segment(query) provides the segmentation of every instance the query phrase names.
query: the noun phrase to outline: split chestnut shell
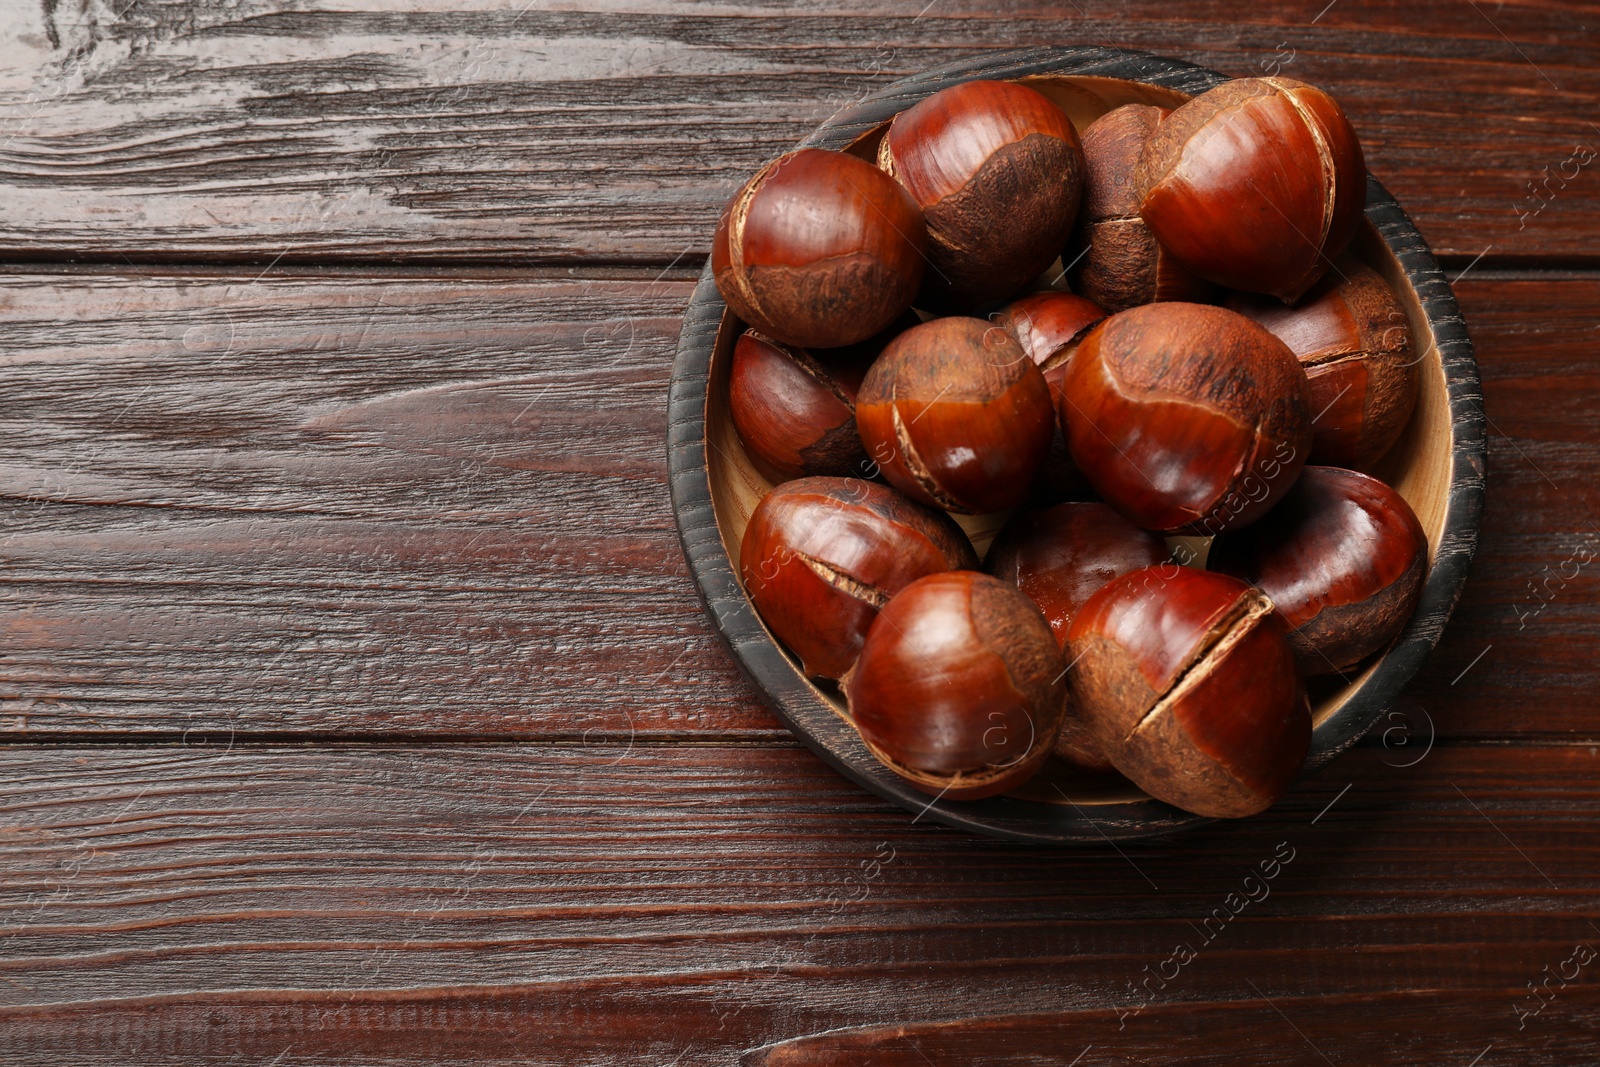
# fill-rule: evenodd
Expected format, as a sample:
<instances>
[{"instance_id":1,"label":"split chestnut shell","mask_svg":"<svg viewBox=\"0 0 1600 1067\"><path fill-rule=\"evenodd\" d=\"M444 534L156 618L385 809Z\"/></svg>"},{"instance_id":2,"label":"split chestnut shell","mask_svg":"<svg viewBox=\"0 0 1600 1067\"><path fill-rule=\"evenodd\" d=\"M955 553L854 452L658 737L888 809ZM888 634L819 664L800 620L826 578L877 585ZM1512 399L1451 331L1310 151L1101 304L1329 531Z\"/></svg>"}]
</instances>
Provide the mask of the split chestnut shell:
<instances>
[{"instance_id":1,"label":"split chestnut shell","mask_svg":"<svg viewBox=\"0 0 1600 1067\"><path fill-rule=\"evenodd\" d=\"M740 551L740 567L745 587L766 625L801 659L807 675L838 679L856 661L868 629L884 604L915 579L937 572L977 565L971 543L949 516L912 502L890 488L857 478L811 477L787 482L770 491L756 507L746 528Z\"/></svg>"},{"instance_id":2,"label":"split chestnut shell","mask_svg":"<svg viewBox=\"0 0 1600 1067\"><path fill-rule=\"evenodd\" d=\"M1366 166L1357 136L1336 100L1321 90L1289 78L1241 79L1227 82L1185 103L1159 124L1146 146L1133 176L1141 216L1163 247L1198 276L1231 288L1266 293L1291 303L1308 290L1349 243L1361 218L1366 195Z\"/></svg>"},{"instance_id":3,"label":"split chestnut shell","mask_svg":"<svg viewBox=\"0 0 1600 1067\"><path fill-rule=\"evenodd\" d=\"M1266 809L1283 795L1303 763L1309 747L1311 720L1305 687L1297 671L1284 624L1265 595L1233 577L1167 564L1126 574L1100 589L1073 620L1068 640L1072 701L1117 769L1156 798L1199 815L1240 818Z\"/></svg>"}]
</instances>

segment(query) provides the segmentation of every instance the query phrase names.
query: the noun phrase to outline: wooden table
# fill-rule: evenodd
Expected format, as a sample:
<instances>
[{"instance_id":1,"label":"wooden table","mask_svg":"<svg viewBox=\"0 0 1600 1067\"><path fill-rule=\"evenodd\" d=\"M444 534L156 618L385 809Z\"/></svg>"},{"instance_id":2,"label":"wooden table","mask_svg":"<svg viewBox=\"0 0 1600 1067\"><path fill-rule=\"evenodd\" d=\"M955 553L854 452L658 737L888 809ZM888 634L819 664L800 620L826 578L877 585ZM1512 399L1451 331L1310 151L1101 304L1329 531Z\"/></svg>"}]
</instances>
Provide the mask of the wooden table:
<instances>
[{"instance_id":1,"label":"wooden table","mask_svg":"<svg viewBox=\"0 0 1600 1067\"><path fill-rule=\"evenodd\" d=\"M1600 452L1596 427L1600 290L1600 10L1594 4L1318 1L1286 8L1203 0L810 3L516 0L20 0L0 12L0 490L5 638L0 650L0 1062L7 1065L300 1064L1011 1064L1568 1064L1600 1061L1600 698ZM1452 625L1391 721L1264 816L1153 842L1058 852L979 839L919 820L849 785L788 736L739 677L698 606L675 535L664 475L664 401L677 326L722 203L742 178L830 113L899 75L983 50L1035 43L1126 45L1242 74L1278 72L1324 85L1347 105L1376 172L1412 214L1451 275L1477 346L1492 434L1490 495L1477 562Z\"/></svg>"}]
</instances>

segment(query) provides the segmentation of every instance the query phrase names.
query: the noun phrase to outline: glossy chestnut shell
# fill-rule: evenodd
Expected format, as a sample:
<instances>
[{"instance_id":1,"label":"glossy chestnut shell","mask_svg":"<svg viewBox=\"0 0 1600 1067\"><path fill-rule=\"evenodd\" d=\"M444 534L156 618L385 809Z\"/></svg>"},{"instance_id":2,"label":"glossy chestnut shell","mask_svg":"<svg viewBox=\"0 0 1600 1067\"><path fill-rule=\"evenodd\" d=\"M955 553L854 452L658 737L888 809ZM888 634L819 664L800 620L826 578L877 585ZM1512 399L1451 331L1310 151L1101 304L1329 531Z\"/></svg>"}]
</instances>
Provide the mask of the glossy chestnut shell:
<instances>
[{"instance_id":1,"label":"glossy chestnut shell","mask_svg":"<svg viewBox=\"0 0 1600 1067\"><path fill-rule=\"evenodd\" d=\"M1107 312L1096 303L1076 294L1048 291L1028 295L1012 302L990 317L994 322L1006 329L1045 376L1053 391L1057 390L1067 362L1090 327L1107 317Z\"/></svg>"},{"instance_id":2,"label":"glossy chestnut shell","mask_svg":"<svg viewBox=\"0 0 1600 1067\"><path fill-rule=\"evenodd\" d=\"M908 309L922 282L927 237L919 209L904 189L870 164L849 154L818 149L801 149L772 161L747 182L725 207L713 241L712 264L717 289L741 320L772 339L803 347L824 348L853 344L877 334Z\"/></svg>"},{"instance_id":3,"label":"glossy chestnut shell","mask_svg":"<svg viewBox=\"0 0 1600 1067\"><path fill-rule=\"evenodd\" d=\"M744 532L739 566L745 587L767 627L800 658L806 674L837 679L851 667L880 608L915 579L937 572L977 565L971 544L949 516L914 503L888 487L858 479L811 477L787 482L771 490L756 507Z\"/></svg>"},{"instance_id":4,"label":"glossy chestnut shell","mask_svg":"<svg viewBox=\"0 0 1600 1067\"><path fill-rule=\"evenodd\" d=\"M753 464L772 483L809 475L866 477L872 471L855 424L855 398L868 367L895 336L921 321L910 311L884 331L858 344L841 348L808 350L773 340L753 330L741 335L735 345L729 384L729 414Z\"/></svg>"},{"instance_id":5,"label":"glossy chestnut shell","mask_svg":"<svg viewBox=\"0 0 1600 1067\"><path fill-rule=\"evenodd\" d=\"M1047 509L1019 513L992 543L985 559L985 571L1016 586L1039 607L1059 644L1064 646L1072 617L1095 592L1110 580L1127 573L1167 562L1171 555L1163 539L1132 524L1102 502L1066 502Z\"/></svg>"},{"instance_id":6,"label":"glossy chestnut shell","mask_svg":"<svg viewBox=\"0 0 1600 1067\"><path fill-rule=\"evenodd\" d=\"M1106 312L1093 302L1075 294L1047 291L1020 298L990 316L992 321L1006 329L1041 370L1051 390L1053 402L1058 402L1060 385L1067 363L1090 327L1106 317ZM1050 446L1038 472L1031 498L1037 504L1049 504L1083 495L1088 484L1072 460L1058 421Z\"/></svg>"},{"instance_id":7,"label":"glossy chestnut shell","mask_svg":"<svg viewBox=\"0 0 1600 1067\"><path fill-rule=\"evenodd\" d=\"M1295 301L1313 285L1350 242L1361 217L1366 195L1366 169L1360 144L1344 112L1327 92L1291 79L1277 77L1229 81L1183 104L1154 129L1133 175L1140 215L1163 246L1197 276L1234 288L1273 295L1285 302Z\"/></svg>"},{"instance_id":8,"label":"glossy chestnut shell","mask_svg":"<svg viewBox=\"0 0 1600 1067\"><path fill-rule=\"evenodd\" d=\"M1405 312L1379 273L1346 255L1296 306L1286 307L1277 301L1249 294L1235 294L1226 305L1263 325L1288 345L1309 375L1309 402L1315 418L1310 463L1369 471L1394 445L1410 421L1419 391L1417 361Z\"/></svg>"},{"instance_id":9,"label":"glossy chestnut shell","mask_svg":"<svg viewBox=\"0 0 1600 1067\"><path fill-rule=\"evenodd\" d=\"M1295 487L1267 516L1249 528L1215 539L1207 567L1255 585L1269 596L1291 629L1289 637L1302 673L1314 676L1342 672L1389 645L1404 627L1416 608L1427 571L1428 543L1420 523L1405 499L1383 482L1364 474L1339 468L1307 466Z\"/></svg>"},{"instance_id":10,"label":"glossy chestnut shell","mask_svg":"<svg viewBox=\"0 0 1600 1067\"><path fill-rule=\"evenodd\" d=\"M769 480L777 482L806 475L863 475L868 460L855 425L854 398L865 368L830 367L803 349L778 342L749 330L736 341L729 385L729 414L753 462Z\"/></svg>"},{"instance_id":11,"label":"glossy chestnut shell","mask_svg":"<svg viewBox=\"0 0 1600 1067\"><path fill-rule=\"evenodd\" d=\"M1305 373L1289 349L1268 331L1240 315L1218 307L1174 302L1144 305L1107 318L1081 342L1062 381L1060 415L1073 459L1100 496L1136 525L1151 530L1205 536L1246 525L1261 516L1291 487L1308 454L1312 434Z\"/></svg>"},{"instance_id":12,"label":"glossy chestnut shell","mask_svg":"<svg viewBox=\"0 0 1600 1067\"><path fill-rule=\"evenodd\" d=\"M1092 729L1115 767L1154 797L1193 813L1216 817L1242 817L1264 810L1283 795L1307 756L1312 724L1305 688L1296 667L1283 620L1263 593L1227 576L1166 563L1118 577L1097 591L1072 620L1067 651L1073 707Z\"/></svg>"},{"instance_id":13,"label":"glossy chestnut shell","mask_svg":"<svg viewBox=\"0 0 1600 1067\"><path fill-rule=\"evenodd\" d=\"M1102 502L1068 502L1047 509L1024 512L1015 517L994 541L985 559L985 571L1017 587L1040 608L1058 644L1064 647L1072 617L1106 582L1121 575L1167 562L1171 553L1162 539L1133 525ZM1082 769L1104 772L1113 769L1095 738L1076 715L1068 713L1056 745L1056 753Z\"/></svg>"},{"instance_id":14,"label":"glossy chestnut shell","mask_svg":"<svg viewBox=\"0 0 1600 1067\"><path fill-rule=\"evenodd\" d=\"M949 317L922 323L894 340L869 370L857 397L856 420L869 456L892 484L917 500L957 513L986 513L1020 505L1049 447L1055 423L1049 388L1042 374L1007 331L977 318Z\"/></svg>"},{"instance_id":15,"label":"glossy chestnut shell","mask_svg":"<svg viewBox=\"0 0 1600 1067\"><path fill-rule=\"evenodd\" d=\"M1148 104L1128 104L1104 114L1083 130L1082 143L1086 166L1082 218L1064 258L1071 266L1069 272L1074 290L1111 312L1158 301L1208 302L1215 294L1216 286L1192 274L1162 247L1139 214L1139 196L1133 184L1133 172L1151 135L1170 111Z\"/></svg>"},{"instance_id":16,"label":"glossy chestnut shell","mask_svg":"<svg viewBox=\"0 0 1600 1067\"><path fill-rule=\"evenodd\" d=\"M974 80L943 89L896 116L880 142L878 164L904 186L925 213L930 261L919 306L965 312L1015 294L1035 278L1058 256L1075 222L1080 200L1084 164L1077 132L1061 108L1035 90L1013 82Z\"/></svg>"},{"instance_id":17,"label":"glossy chestnut shell","mask_svg":"<svg viewBox=\"0 0 1600 1067\"><path fill-rule=\"evenodd\" d=\"M972 800L1002 792L1032 777L1052 749L1065 707L1065 680L1060 652L1037 608L1013 586L971 571L953 571L918 579L891 600L874 622L856 667L844 682L851 714L868 748L890 768L927 793Z\"/></svg>"}]
</instances>

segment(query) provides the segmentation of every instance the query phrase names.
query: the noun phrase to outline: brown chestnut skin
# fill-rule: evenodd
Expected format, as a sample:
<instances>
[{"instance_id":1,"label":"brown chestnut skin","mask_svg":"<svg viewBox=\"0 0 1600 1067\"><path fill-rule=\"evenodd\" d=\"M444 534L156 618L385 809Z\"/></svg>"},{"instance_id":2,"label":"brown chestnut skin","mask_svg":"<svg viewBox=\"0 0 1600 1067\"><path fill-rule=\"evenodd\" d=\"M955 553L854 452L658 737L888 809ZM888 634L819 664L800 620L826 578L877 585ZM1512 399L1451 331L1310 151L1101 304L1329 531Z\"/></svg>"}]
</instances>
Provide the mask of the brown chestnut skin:
<instances>
[{"instance_id":1,"label":"brown chestnut skin","mask_svg":"<svg viewBox=\"0 0 1600 1067\"><path fill-rule=\"evenodd\" d=\"M712 265L717 288L731 309L748 325L775 340L803 347L828 349L860 342L884 329L909 308L922 282L927 238L920 210L904 189L866 161L843 153L819 149L803 149L775 159L750 179L724 208L713 242Z\"/></svg>"},{"instance_id":2,"label":"brown chestnut skin","mask_svg":"<svg viewBox=\"0 0 1600 1067\"><path fill-rule=\"evenodd\" d=\"M873 624L857 664L845 682L850 711L864 741L878 759L923 792L959 799L975 799L1003 792L1032 777L1051 751L1065 710L1066 692L1061 654L1037 608L1014 587L989 576L968 571L951 571L916 580L887 603Z\"/></svg>"},{"instance_id":3,"label":"brown chestnut skin","mask_svg":"<svg viewBox=\"0 0 1600 1067\"><path fill-rule=\"evenodd\" d=\"M1070 357L1088 329L1106 317L1108 313L1093 301L1071 293L1048 291L1028 295L1012 302L990 317L993 321L1007 330L1055 389Z\"/></svg>"},{"instance_id":4,"label":"brown chestnut skin","mask_svg":"<svg viewBox=\"0 0 1600 1067\"><path fill-rule=\"evenodd\" d=\"M1264 328L1235 313L1213 306L1174 302L1145 305L1112 315L1082 340L1062 382L1059 412L1073 459L1099 495L1133 523L1148 530L1204 536L1243 526L1262 516L1290 488L1307 458L1312 435L1305 372L1287 347Z\"/></svg>"},{"instance_id":5,"label":"brown chestnut skin","mask_svg":"<svg viewBox=\"0 0 1600 1067\"><path fill-rule=\"evenodd\" d=\"M1106 113L1083 130L1082 143L1086 166L1082 215L1074 237L1063 257L1072 266L1069 272L1074 290L1111 312L1158 301L1209 302L1216 294L1216 286L1192 274L1161 246L1139 214L1139 197L1132 183L1133 172L1151 135L1170 111L1153 105L1128 104Z\"/></svg>"},{"instance_id":6,"label":"brown chestnut skin","mask_svg":"<svg viewBox=\"0 0 1600 1067\"><path fill-rule=\"evenodd\" d=\"M1379 273L1347 256L1293 308L1253 294L1235 294L1225 305L1258 322L1285 342L1300 360L1310 381L1309 402L1315 419L1309 463L1368 471L1388 452L1408 425L1418 396L1419 379L1409 325L1402 306Z\"/></svg>"},{"instance_id":7,"label":"brown chestnut skin","mask_svg":"<svg viewBox=\"0 0 1600 1067\"><path fill-rule=\"evenodd\" d=\"M938 572L977 566L971 543L949 516L912 502L890 488L859 479L807 477L785 483L768 492L752 514L741 543L740 570L747 591L768 628L800 658L807 675L838 679L855 663L873 619L888 600L918 578Z\"/></svg>"},{"instance_id":8,"label":"brown chestnut skin","mask_svg":"<svg viewBox=\"0 0 1600 1067\"><path fill-rule=\"evenodd\" d=\"M1335 100L1322 90L1289 78L1245 78L1223 84L1183 104L1155 128L1133 173L1140 215L1160 243L1194 274L1227 287L1272 295L1287 303L1300 299L1348 245L1360 221L1366 197L1366 171L1362 150L1352 126Z\"/></svg>"},{"instance_id":9,"label":"brown chestnut skin","mask_svg":"<svg viewBox=\"0 0 1600 1067\"><path fill-rule=\"evenodd\" d=\"M1060 383L1067 362L1090 327L1106 317L1106 312L1095 303L1075 294L1049 291L1029 295L1013 302L990 316L992 321L1008 330L1044 375L1054 402L1058 402ZM1031 496L1035 503L1047 504L1081 496L1087 488L1087 482L1073 463L1062 432L1058 423L1045 459L1041 464Z\"/></svg>"},{"instance_id":10,"label":"brown chestnut skin","mask_svg":"<svg viewBox=\"0 0 1600 1067\"><path fill-rule=\"evenodd\" d=\"M753 330L742 335L736 342L729 380L729 413L755 467L773 484L806 475L865 476L871 468L855 424L855 398L868 367L895 336L921 321L909 311L883 332L853 346L834 349L808 350L773 340Z\"/></svg>"},{"instance_id":11,"label":"brown chestnut skin","mask_svg":"<svg viewBox=\"0 0 1600 1067\"><path fill-rule=\"evenodd\" d=\"M1406 500L1383 482L1364 474L1339 468L1307 466L1294 488L1265 518L1244 530L1214 540L1207 567L1257 586L1270 597L1290 628L1289 638L1302 673L1311 676L1342 672L1389 645L1414 613L1426 576L1429 543L1419 522Z\"/></svg>"},{"instance_id":12,"label":"brown chestnut skin","mask_svg":"<svg viewBox=\"0 0 1600 1067\"><path fill-rule=\"evenodd\" d=\"M1015 507L1024 500L1049 446L1055 423L1049 388L1042 374L1007 331L979 318L951 317L924 322L895 339L868 371L857 398L856 421L869 455L892 484L918 501L958 513L979 514Z\"/></svg>"},{"instance_id":13,"label":"brown chestnut skin","mask_svg":"<svg viewBox=\"0 0 1600 1067\"><path fill-rule=\"evenodd\" d=\"M1163 539L1132 524L1102 502L1066 502L1047 509L1019 513L993 542L985 559L985 571L1018 587L1039 607L1059 644L1064 647L1072 617L1103 584L1120 575L1167 562L1172 556Z\"/></svg>"},{"instance_id":14,"label":"brown chestnut skin","mask_svg":"<svg viewBox=\"0 0 1600 1067\"><path fill-rule=\"evenodd\" d=\"M861 374L836 373L805 350L780 343L750 330L736 341L729 387L729 411L739 435L756 466L770 480L776 482L807 475L860 475L868 460L855 425L854 401Z\"/></svg>"},{"instance_id":15,"label":"brown chestnut skin","mask_svg":"<svg viewBox=\"0 0 1600 1067\"><path fill-rule=\"evenodd\" d=\"M1037 91L1013 82L975 80L943 89L896 116L880 143L878 165L903 185L923 211L928 233L930 261L919 306L946 311L968 311L1019 292L1057 258L1074 224L1080 201L1084 162L1077 132L1063 110Z\"/></svg>"},{"instance_id":16,"label":"brown chestnut skin","mask_svg":"<svg viewBox=\"0 0 1600 1067\"><path fill-rule=\"evenodd\" d=\"M1120 575L1167 562L1171 553L1162 539L1129 523L1103 502L1067 502L1048 509L1017 514L996 539L985 558L985 571L1016 586L1040 608L1058 644L1064 647L1072 617L1101 586ZM1113 769L1096 740L1076 716L1068 714L1056 745L1056 754L1082 769L1101 772Z\"/></svg>"},{"instance_id":17,"label":"brown chestnut skin","mask_svg":"<svg viewBox=\"0 0 1600 1067\"><path fill-rule=\"evenodd\" d=\"M1166 563L1115 578L1094 594L1073 619L1068 636L1071 700L1077 713L1089 724L1115 768L1154 797L1196 814L1214 817L1242 817L1260 812L1280 799L1306 759L1312 727L1305 685L1295 666L1285 624L1266 595L1232 577Z\"/></svg>"}]
</instances>

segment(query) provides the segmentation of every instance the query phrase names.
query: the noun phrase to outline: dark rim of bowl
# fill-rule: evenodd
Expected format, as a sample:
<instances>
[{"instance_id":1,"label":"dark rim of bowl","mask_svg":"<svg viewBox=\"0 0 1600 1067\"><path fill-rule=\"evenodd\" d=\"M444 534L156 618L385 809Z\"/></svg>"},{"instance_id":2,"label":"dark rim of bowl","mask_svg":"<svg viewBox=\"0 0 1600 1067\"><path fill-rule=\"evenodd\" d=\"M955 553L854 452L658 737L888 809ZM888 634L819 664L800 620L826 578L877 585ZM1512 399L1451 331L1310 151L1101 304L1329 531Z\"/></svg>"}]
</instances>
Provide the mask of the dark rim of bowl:
<instances>
[{"instance_id":1,"label":"dark rim of bowl","mask_svg":"<svg viewBox=\"0 0 1600 1067\"><path fill-rule=\"evenodd\" d=\"M669 402L668 455L672 502L684 550L702 600L739 666L790 729L827 763L856 783L918 815L981 834L1042 843L1087 843L1153 836L1211 821L1153 800L1080 806L999 797L978 802L930 799L878 763L846 721L826 703L767 632L738 582L714 513L706 451L705 418L710 361L725 308L707 265L688 306L674 362ZM1476 545L1485 487L1486 441L1479 377L1470 340L1445 276L1410 220L1384 187L1369 175L1365 215L1397 258L1435 334L1446 380L1451 412L1451 474L1443 534L1415 615L1371 676L1316 730L1304 773L1320 766L1358 741L1384 715L1433 649L1460 595ZM979 78L1014 79L1032 75L1094 76L1136 81L1196 95L1230 79L1226 75L1182 61L1129 50L1085 47L1011 50L962 59L892 83L825 122L800 145L840 150L924 97L955 84Z\"/></svg>"}]
</instances>

